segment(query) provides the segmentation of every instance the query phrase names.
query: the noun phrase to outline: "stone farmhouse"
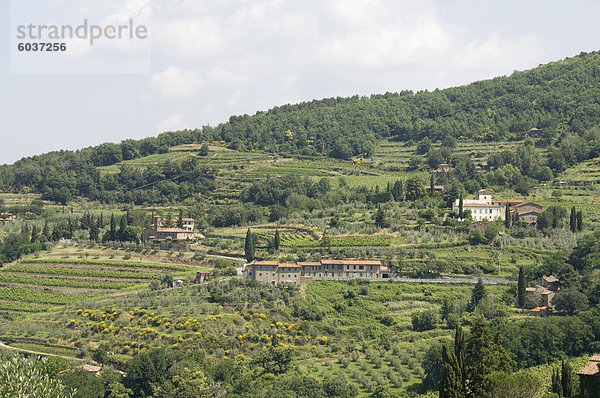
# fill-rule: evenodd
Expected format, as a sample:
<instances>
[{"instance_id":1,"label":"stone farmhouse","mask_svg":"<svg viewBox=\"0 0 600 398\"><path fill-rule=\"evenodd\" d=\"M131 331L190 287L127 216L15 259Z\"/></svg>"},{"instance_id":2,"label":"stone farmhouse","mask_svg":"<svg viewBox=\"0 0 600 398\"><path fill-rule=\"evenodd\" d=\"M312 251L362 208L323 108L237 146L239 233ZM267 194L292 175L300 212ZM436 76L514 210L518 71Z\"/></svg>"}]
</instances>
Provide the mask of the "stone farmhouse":
<instances>
[{"instance_id":1,"label":"stone farmhouse","mask_svg":"<svg viewBox=\"0 0 600 398\"><path fill-rule=\"evenodd\" d=\"M182 228L174 227L167 227L169 222L156 214L153 219L153 225L143 228L143 238L144 242L156 240L178 240L182 241L195 239L203 236L200 234L196 234L194 231L194 219L190 218L182 218ZM170 221L170 223L177 226L178 219L176 218Z\"/></svg>"},{"instance_id":2,"label":"stone farmhouse","mask_svg":"<svg viewBox=\"0 0 600 398\"><path fill-rule=\"evenodd\" d=\"M545 276L545 275L539 278L535 287L530 287L526 288L526 293L525 308L530 309L530 314L538 316L549 315L554 307L552 301L556 293L560 290L559 283L559 279L554 276Z\"/></svg>"},{"instance_id":3,"label":"stone farmhouse","mask_svg":"<svg viewBox=\"0 0 600 398\"><path fill-rule=\"evenodd\" d=\"M530 202L526 202L517 205L510 209L513 211L513 217L518 221L522 221L527 223L528 225L533 226L537 225L537 221L538 217L543 211L543 207L534 203Z\"/></svg>"},{"instance_id":4,"label":"stone farmhouse","mask_svg":"<svg viewBox=\"0 0 600 398\"><path fill-rule=\"evenodd\" d=\"M319 262L299 262L295 264L280 263L276 261L261 261L249 263L244 266L243 273L247 278L271 284L283 283L295 283L306 282L317 279L333 279L346 280L360 278L374 280L386 279L390 278L390 270L386 267L382 265L380 261L374 260L330 260L324 259Z\"/></svg>"}]
</instances>

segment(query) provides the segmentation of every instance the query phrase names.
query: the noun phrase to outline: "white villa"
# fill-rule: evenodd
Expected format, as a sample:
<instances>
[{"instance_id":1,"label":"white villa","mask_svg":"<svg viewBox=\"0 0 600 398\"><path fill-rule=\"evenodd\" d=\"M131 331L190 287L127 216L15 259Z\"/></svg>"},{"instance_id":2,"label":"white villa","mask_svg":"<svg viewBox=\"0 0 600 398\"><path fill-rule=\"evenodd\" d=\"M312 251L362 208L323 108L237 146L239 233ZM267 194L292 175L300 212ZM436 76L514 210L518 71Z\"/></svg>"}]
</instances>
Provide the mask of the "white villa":
<instances>
[{"instance_id":1,"label":"white villa","mask_svg":"<svg viewBox=\"0 0 600 398\"><path fill-rule=\"evenodd\" d=\"M525 203L521 200L511 199L493 199L494 191L490 189L483 189L478 191L478 194L472 199L463 199L463 211L470 211L474 221L484 221L482 220L492 221L498 218L505 220L506 205L515 206ZM459 203L460 199L456 199L453 205L453 211L457 213L459 212Z\"/></svg>"}]
</instances>

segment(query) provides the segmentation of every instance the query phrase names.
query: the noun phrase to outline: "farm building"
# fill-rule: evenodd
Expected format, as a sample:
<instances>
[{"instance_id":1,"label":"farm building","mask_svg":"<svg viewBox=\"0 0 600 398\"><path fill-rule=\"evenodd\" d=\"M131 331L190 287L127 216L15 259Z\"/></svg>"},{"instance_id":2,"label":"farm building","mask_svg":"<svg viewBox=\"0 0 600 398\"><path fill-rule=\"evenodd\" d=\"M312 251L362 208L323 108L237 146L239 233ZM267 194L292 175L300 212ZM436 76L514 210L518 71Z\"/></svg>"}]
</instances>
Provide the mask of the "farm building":
<instances>
[{"instance_id":1,"label":"farm building","mask_svg":"<svg viewBox=\"0 0 600 398\"><path fill-rule=\"evenodd\" d=\"M342 280L359 278L370 279L385 279L390 277L390 272L388 268L381 265L381 261L361 260L328 260L324 259L319 262L299 262L296 264L286 264L275 261L265 261L253 262L245 265L243 273L247 278L264 282L271 284L276 284L281 282L292 283L297 283L301 281L308 281L316 279L342 279Z\"/></svg>"},{"instance_id":2,"label":"farm building","mask_svg":"<svg viewBox=\"0 0 600 398\"><path fill-rule=\"evenodd\" d=\"M535 287L526 287L526 293L525 308L531 309L531 314L541 316L549 314L553 308L552 300L559 289L559 279L553 276L542 276L538 281Z\"/></svg>"},{"instance_id":3,"label":"farm building","mask_svg":"<svg viewBox=\"0 0 600 398\"><path fill-rule=\"evenodd\" d=\"M530 225L537 225L537 221L538 217L543 211L543 207L534 203L530 202L526 202L515 206L510 210L514 210L514 217L519 221L523 221Z\"/></svg>"},{"instance_id":4,"label":"farm building","mask_svg":"<svg viewBox=\"0 0 600 398\"><path fill-rule=\"evenodd\" d=\"M169 222L156 214L153 219L153 225L143 228L143 238L144 242L155 240L162 240L166 239L177 240L192 240L200 237L194 231L194 220L190 218L185 218L182 220L183 224L183 228L171 227L166 226L171 223L176 225L178 220L174 219Z\"/></svg>"}]
</instances>

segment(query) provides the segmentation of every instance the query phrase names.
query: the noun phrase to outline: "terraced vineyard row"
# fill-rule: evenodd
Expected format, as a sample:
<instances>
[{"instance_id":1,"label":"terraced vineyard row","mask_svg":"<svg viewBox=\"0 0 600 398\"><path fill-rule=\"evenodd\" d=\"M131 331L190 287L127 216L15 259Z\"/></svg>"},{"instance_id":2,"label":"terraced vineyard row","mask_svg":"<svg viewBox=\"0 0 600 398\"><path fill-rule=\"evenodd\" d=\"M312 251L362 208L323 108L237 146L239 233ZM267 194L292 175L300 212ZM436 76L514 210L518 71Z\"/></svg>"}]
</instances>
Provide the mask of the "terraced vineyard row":
<instances>
[{"instance_id":1,"label":"terraced vineyard row","mask_svg":"<svg viewBox=\"0 0 600 398\"><path fill-rule=\"evenodd\" d=\"M35 289L31 289L22 287L0 287L0 299L12 301L16 301L29 303L46 304L67 304L83 300L90 297L87 294L68 294L57 292L52 292Z\"/></svg>"},{"instance_id":2,"label":"terraced vineyard row","mask_svg":"<svg viewBox=\"0 0 600 398\"><path fill-rule=\"evenodd\" d=\"M165 270L178 271L187 271L191 268L185 266L170 264L140 263L133 262L115 261L89 260L59 259L57 258L41 259L29 258L31 259L24 259L19 261L19 263L26 264L54 264L77 265L93 265L126 268L144 268Z\"/></svg>"},{"instance_id":3,"label":"terraced vineyard row","mask_svg":"<svg viewBox=\"0 0 600 398\"><path fill-rule=\"evenodd\" d=\"M36 274L57 275L66 276L89 277L108 278L131 279L155 279L160 277L160 274L156 273L135 272L102 270L65 268L55 267L33 266L16 265L3 269L0 271L7 272L5 271Z\"/></svg>"},{"instance_id":4,"label":"terraced vineyard row","mask_svg":"<svg viewBox=\"0 0 600 398\"><path fill-rule=\"evenodd\" d=\"M98 289L118 290L133 286L133 283L106 282L98 281L85 281L65 279L49 278L41 278L38 276L30 276L19 274L0 273L0 283L14 283L41 286L68 287L71 288Z\"/></svg>"},{"instance_id":5,"label":"terraced vineyard row","mask_svg":"<svg viewBox=\"0 0 600 398\"><path fill-rule=\"evenodd\" d=\"M379 235L364 235L362 236L358 236L336 237L330 238L328 246L333 247L358 247L381 246L390 246L390 237ZM284 247L308 248L313 247L319 247L323 244L321 240L317 240L309 235L299 234L281 234L281 245ZM270 232L257 232L258 236L263 239L273 240L274 234Z\"/></svg>"}]
</instances>

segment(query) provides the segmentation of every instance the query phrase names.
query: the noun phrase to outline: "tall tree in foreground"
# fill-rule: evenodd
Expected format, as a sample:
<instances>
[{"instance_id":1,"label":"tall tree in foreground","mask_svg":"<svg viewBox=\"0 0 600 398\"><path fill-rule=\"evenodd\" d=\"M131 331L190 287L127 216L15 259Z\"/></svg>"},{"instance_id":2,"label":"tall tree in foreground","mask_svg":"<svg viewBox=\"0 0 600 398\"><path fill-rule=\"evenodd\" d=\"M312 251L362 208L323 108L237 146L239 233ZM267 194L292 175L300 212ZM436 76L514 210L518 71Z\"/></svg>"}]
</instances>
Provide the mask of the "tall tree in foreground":
<instances>
[{"instance_id":1,"label":"tall tree in foreground","mask_svg":"<svg viewBox=\"0 0 600 398\"><path fill-rule=\"evenodd\" d=\"M465 378L466 382L466 397L471 398L478 398L486 396L487 386L487 376L493 372L500 371L512 371L514 367L514 363L510 357L510 354L502 347L499 335L492 337L487 322L482 319L475 319L471 328L471 335L468 340L466 346L466 374Z\"/></svg>"},{"instance_id":2,"label":"tall tree in foreground","mask_svg":"<svg viewBox=\"0 0 600 398\"><path fill-rule=\"evenodd\" d=\"M449 349L448 344L444 344L442 348L442 376L439 387L439 398L461 398L465 397L466 391L465 368L466 358L465 343L463 331L460 323L456 328L455 332L454 353Z\"/></svg>"},{"instance_id":3,"label":"tall tree in foreground","mask_svg":"<svg viewBox=\"0 0 600 398\"><path fill-rule=\"evenodd\" d=\"M249 228L247 232L245 240L245 257L249 262L254 260L255 258L255 238Z\"/></svg>"},{"instance_id":4,"label":"tall tree in foreground","mask_svg":"<svg viewBox=\"0 0 600 398\"><path fill-rule=\"evenodd\" d=\"M574 378L573 371L571 365L567 361L563 360L561 366L561 377L562 393L562 397L569 398L573 397L575 393L574 382Z\"/></svg>"},{"instance_id":5,"label":"tall tree in foreground","mask_svg":"<svg viewBox=\"0 0 600 398\"><path fill-rule=\"evenodd\" d=\"M559 397L562 396L562 387L560 371L559 369L553 369L552 374L552 392L558 395Z\"/></svg>"},{"instance_id":6,"label":"tall tree in foreground","mask_svg":"<svg viewBox=\"0 0 600 398\"><path fill-rule=\"evenodd\" d=\"M577 230L577 215L575 206L573 206L570 211L570 220L569 222L570 230L575 233Z\"/></svg>"},{"instance_id":7,"label":"tall tree in foreground","mask_svg":"<svg viewBox=\"0 0 600 398\"><path fill-rule=\"evenodd\" d=\"M517 300L519 308L523 309L525 305L526 293L526 283L524 270L522 266L520 268L519 266L518 285Z\"/></svg>"},{"instance_id":8,"label":"tall tree in foreground","mask_svg":"<svg viewBox=\"0 0 600 398\"><path fill-rule=\"evenodd\" d=\"M463 197L462 192L459 197L459 215L458 215L461 220L464 217L463 212Z\"/></svg>"},{"instance_id":9,"label":"tall tree in foreground","mask_svg":"<svg viewBox=\"0 0 600 398\"><path fill-rule=\"evenodd\" d=\"M576 227L577 231L582 231L583 229L583 214L581 210L577 212L576 217Z\"/></svg>"},{"instance_id":10,"label":"tall tree in foreground","mask_svg":"<svg viewBox=\"0 0 600 398\"><path fill-rule=\"evenodd\" d=\"M505 227L506 229L510 229L511 225L511 219L510 206L511 205L507 204L505 210L505 222L504 220Z\"/></svg>"},{"instance_id":11,"label":"tall tree in foreground","mask_svg":"<svg viewBox=\"0 0 600 398\"><path fill-rule=\"evenodd\" d=\"M463 398L462 389L462 375L460 371L455 353L454 353L449 349L448 344L444 344L442 350L442 376L439 388L439 398Z\"/></svg>"}]
</instances>

